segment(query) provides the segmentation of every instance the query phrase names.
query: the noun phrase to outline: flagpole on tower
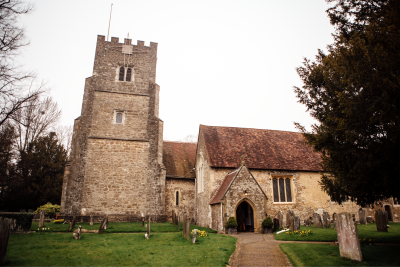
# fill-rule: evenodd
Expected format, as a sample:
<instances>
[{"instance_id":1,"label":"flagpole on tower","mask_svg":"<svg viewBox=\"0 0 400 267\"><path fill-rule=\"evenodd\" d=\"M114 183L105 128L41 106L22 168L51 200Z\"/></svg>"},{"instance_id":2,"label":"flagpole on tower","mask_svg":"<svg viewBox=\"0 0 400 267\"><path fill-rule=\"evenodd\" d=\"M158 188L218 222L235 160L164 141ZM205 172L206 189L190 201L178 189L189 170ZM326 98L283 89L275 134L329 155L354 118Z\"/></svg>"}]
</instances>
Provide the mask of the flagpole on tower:
<instances>
[{"instance_id":1,"label":"flagpole on tower","mask_svg":"<svg viewBox=\"0 0 400 267\"><path fill-rule=\"evenodd\" d=\"M109 25L107 37L107 42L109 38L110 25L111 21L112 9L113 4L111 4L111 9L110 14Z\"/></svg>"}]
</instances>

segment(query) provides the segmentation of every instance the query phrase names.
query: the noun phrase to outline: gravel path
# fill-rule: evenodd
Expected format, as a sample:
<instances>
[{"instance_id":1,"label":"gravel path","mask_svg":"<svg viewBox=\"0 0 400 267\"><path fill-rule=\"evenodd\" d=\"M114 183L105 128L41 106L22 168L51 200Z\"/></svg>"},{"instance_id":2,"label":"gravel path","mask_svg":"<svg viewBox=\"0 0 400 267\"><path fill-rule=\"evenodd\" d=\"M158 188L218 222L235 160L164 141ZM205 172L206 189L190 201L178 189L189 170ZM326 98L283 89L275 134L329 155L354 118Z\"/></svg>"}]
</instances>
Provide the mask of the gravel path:
<instances>
[{"instance_id":1,"label":"gravel path","mask_svg":"<svg viewBox=\"0 0 400 267\"><path fill-rule=\"evenodd\" d=\"M264 234L244 233L231 235L238 238L237 247L235 251L230 260L230 266L234 267L245 266L291 266L291 265L285 254L281 251L278 245L281 241L276 241L273 234Z\"/></svg>"}]
</instances>

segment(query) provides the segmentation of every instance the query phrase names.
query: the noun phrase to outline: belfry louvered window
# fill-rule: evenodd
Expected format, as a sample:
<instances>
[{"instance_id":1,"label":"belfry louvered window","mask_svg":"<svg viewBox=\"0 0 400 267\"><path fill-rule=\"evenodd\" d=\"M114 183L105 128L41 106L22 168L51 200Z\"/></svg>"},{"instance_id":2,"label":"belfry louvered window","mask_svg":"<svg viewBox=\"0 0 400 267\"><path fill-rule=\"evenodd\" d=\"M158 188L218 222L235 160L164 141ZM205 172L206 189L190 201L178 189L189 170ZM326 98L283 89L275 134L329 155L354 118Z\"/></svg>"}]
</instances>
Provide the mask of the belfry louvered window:
<instances>
[{"instance_id":1,"label":"belfry louvered window","mask_svg":"<svg viewBox=\"0 0 400 267\"><path fill-rule=\"evenodd\" d=\"M124 81L125 71L124 67L121 67L119 71L119 81Z\"/></svg>"},{"instance_id":2,"label":"belfry louvered window","mask_svg":"<svg viewBox=\"0 0 400 267\"><path fill-rule=\"evenodd\" d=\"M290 178L273 178L273 188L274 202L292 202L291 180Z\"/></svg>"}]
</instances>

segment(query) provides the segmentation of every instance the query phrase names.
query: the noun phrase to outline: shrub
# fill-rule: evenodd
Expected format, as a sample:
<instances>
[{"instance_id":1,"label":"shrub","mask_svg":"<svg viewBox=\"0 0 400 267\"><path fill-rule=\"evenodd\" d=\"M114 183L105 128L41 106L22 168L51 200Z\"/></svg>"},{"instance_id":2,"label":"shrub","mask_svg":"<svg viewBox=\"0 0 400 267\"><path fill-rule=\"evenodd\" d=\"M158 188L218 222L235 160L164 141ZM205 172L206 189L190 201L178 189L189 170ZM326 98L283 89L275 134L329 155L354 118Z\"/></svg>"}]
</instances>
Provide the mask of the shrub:
<instances>
[{"instance_id":1,"label":"shrub","mask_svg":"<svg viewBox=\"0 0 400 267\"><path fill-rule=\"evenodd\" d=\"M272 220L269 216L263 220L262 225L263 228L272 228L273 224Z\"/></svg>"},{"instance_id":2,"label":"shrub","mask_svg":"<svg viewBox=\"0 0 400 267\"><path fill-rule=\"evenodd\" d=\"M225 227L228 228L236 228L238 225L236 219L234 217L230 217L226 223Z\"/></svg>"},{"instance_id":3,"label":"shrub","mask_svg":"<svg viewBox=\"0 0 400 267\"><path fill-rule=\"evenodd\" d=\"M33 212L35 213L39 213L44 209L46 214L50 216L54 216L58 213L60 212L60 205L55 204L53 205L52 203L48 202L48 203L37 208L37 210Z\"/></svg>"},{"instance_id":4,"label":"shrub","mask_svg":"<svg viewBox=\"0 0 400 267\"><path fill-rule=\"evenodd\" d=\"M12 232L19 231L30 231L31 226L33 217L35 215L32 213L14 213L4 212L0 212L0 217L11 219L15 220L16 225L14 228L12 225L11 230Z\"/></svg>"}]
</instances>

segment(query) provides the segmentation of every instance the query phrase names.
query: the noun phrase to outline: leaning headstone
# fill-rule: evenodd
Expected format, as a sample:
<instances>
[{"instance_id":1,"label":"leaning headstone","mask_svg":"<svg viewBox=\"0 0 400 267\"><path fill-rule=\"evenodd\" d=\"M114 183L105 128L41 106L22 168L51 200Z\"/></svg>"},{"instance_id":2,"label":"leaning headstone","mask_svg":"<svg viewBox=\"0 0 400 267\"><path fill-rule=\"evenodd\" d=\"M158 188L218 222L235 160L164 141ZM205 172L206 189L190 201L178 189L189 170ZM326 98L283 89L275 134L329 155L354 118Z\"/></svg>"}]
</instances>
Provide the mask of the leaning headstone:
<instances>
[{"instance_id":1,"label":"leaning headstone","mask_svg":"<svg viewBox=\"0 0 400 267\"><path fill-rule=\"evenodd\" d=\"M362 261L362 256L360 243L358 233L357 227L352 218L351 214L347 213L348 212L343 212L338 215L337 222L337 235L339 246L340 253L341 257L345 257L354 260L358 261Z\"/></svg>"},{"instance_id":2,"label":"leaning headstone","mask_svg":"<svg viewBox=\"0 0 400 267\"><path fill-rule=\"evenodd\" d=\"M99 231L98 233L101 234L105 228L108 220L108 216L106 216L103 220L100 226Z\"/></svg>"},{"instance_id":3,"label":"leaning headstone","mask_svg":"<svg viewBox=\"0 0 400 267\"><path fill-rule=\"evenodd\" d=\"M274 226L273 231L275 232L279 230L279 219L275 218L273 220Z\"/></svg>"},{"instance_id":4,"label":"leaning headstone","mask_svg":"<svg viewBox=\"0 0 400 267\"><path fill-rule=\"evenodd\" d=\"M73 216L73 219L71 223L70 221L70 224L69 231L72 231L75 226L76 220L76 216Z\"/></svg>"},{"instance_id":5,"label":"leaning headstone","mask_svg":"<svg viewBox=\"0 0 400 267\"><path fill-rule=\"evenodd\" d=\"M374 220L373 220L372 216L369 216L366 218L368 224L369 223L373 223Z\"/></svg>"},{"instance_id":6,"label":"leaning headstone","mask_svg":"<svg viewBox=\"0 0 400 267\"><path fill-rule=\"evenodd\" d=\"M297 216L294 217L293 230L296 231L300 230L300 218Z\"/></svg>"},{"instance_id":7,"label":"leaning headstone","mask_svg":"<svg viewBox=\"0 0 400 267\"><path fill-rule=\"evenodd\" d=\"M77 240L79 240L81 237L81 226L79 226L78 229L77 233L73 233L74 238Z\"/></svg>"},{"instance_id":8,"label":"leaning headstone","mask_svg":"<svg viewBox=\"0 0 400 267\"><path fill-rule=\"evenodd\" d=\"M362 208L360 208L359 213L359 220L360 224L364 224L363 225L367 224L366 213L364 209Z\"/></svg>"},{"instance_id":9,"label":"leaning headstone","mask_svg":"<svg viewBox=\"0 0 400 267\"><path fill-rule=\"evenodd\" d=\"M45 210L44 209L40 211L39 228L44 227Z\"/></svg>"},{"instance_id":10,"label":"leaning headstone","mask_svg":"<svg viewBox=\"0 0 400 267\"><path fill-rule=\"evenodd\" d=\"M379 232L385 232L389 231L387 229L386 215L386 212L381 210L377 210L375 213L375 217L377 230Z\"/></svg>"},{"instance_id":11,"label":"leaning headstone","mask_svg":"<svg viewBox=\"0 0 400 267\"><path fill-rule=\"evenodd\" d=\"M331 228L331 223L330 216L328 212L323 212L323 224L324 228Z\"/></svg>"},{"instance_id":12,"label":"leaning headstone","mask_svg":"<svg viewBox=\"0 0 400 267\"><path fill-rule=\"evenodd\" d=\"M105 226L104 224L104 229L107 229L108 227L108 213L106 216Z\"/></svg>"},{"instance_id":13,"label":"leaning headstone","mask_svg":"<svg viewBox=\"0 0 400 267\"><path fill-rule=\"evenodd\" d=\"M90 218L90 225L93 225L93 215L91 213Z\"/></svg>"},{"instance_id":14,"label":"leaning headstone","mask_svg":"<svg viewBox=\"0 0 400 267\"><path fill-rule=\"evenodd\" d=\"M9 221L8 219L0 217L0 265L3 265L5 259L7 248L10 230Z\"/></svg>"},{"instance_id":15,"label":"leaning headstone","mask_svg":"<svg viewBox=\"0 0 400 267\"><path fill-rule=\"evenodd\" d=\"M283 216L282 211L279 211L278 213L279 227L282 227L283 225Z\"/></svg>"},{"instance_id":16,"label":"leaning headstone","mask_svg":"<svg viewBox=\"0 0 400 267\"><path fill-rule=\"evenodd\" d=\"M186 232L185 235L187 240L190 240L190 220L187 220L187 224L185 228Z\"/></svg>"},{"instance_id":17,"label":"leaning headstone","mask_svg":"<svg viewBox=\"0 0 400 267\"><path fill-rule=\"evenodd\" d=\"M318 213L314 213L313 216L313 221L314 227L317 227L322 228L322 223L320 215Z\"/></svg>"},{"instance_id":18,"label":"leaning headstone","mask_svg":"<svg viewBox=\"0 0 400 267\"><path fill-rule=\"evenodd\" d=\"M290 218L295 216L294 212L290 210L288 210L286 214L286 227L289 228L290 228L291 223L290 225L291 221L292 222Z\"/></svg>"},{"instance_id":19,"label":"leaning headstone","mask_svg":"<svg viewBox=\"0 0 400 267\"><path fill-rule=\"evenodd\" d=\"M184 213L183 218L183 228L182 235L185 236L186 234L186 229L187 219L187 215L188 214Z\"/></svg>"},{"instance_id":20,"label":"leaning headstone","mask_svg":"<svg viewBox=\"0 0 400 267\"><path fill-rule=\"evenodd\" d=\"M197 233L197 229L194 229L193 233L192 242L194 244L195 244Z\"/></svg>"}]
</instances>

